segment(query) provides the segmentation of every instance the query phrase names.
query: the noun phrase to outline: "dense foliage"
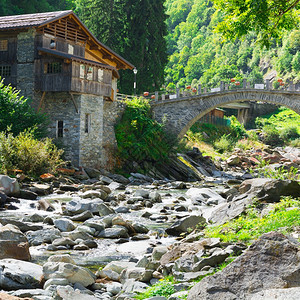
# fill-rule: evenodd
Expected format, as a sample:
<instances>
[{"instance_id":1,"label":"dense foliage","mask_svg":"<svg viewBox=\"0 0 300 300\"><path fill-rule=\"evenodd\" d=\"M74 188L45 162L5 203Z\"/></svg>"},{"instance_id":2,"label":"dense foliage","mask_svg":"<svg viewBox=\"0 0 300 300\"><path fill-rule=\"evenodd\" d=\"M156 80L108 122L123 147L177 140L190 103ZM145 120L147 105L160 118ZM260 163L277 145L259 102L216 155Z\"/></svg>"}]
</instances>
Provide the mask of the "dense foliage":
<instances>
[{"instance_id":1,"label":"dense foliage","mask_svg":"<svg viewBox=\"0 0 300 300\"><path fill-rule=\"evenodd\" d=\"M19 91L18 91L10 86L5 86L1 80L0 85L0 132L5 131L9 128L10 132L16 135L28 128L35 128L35 136L42 137L45 133L45 124L47 120L45 115L40 113L36 113L33 108L29 104L29 100L19 96Z\"/></svg>"},{"instance_id":2,"label":"dense foliage","mask_svg":"<svg viewBox=\"0 0 300 300\"><path fill-rule=\"evenodd\" d=\"M75 0L75 11L81 19L96 36L101 41L136 66L138 71L137 76L137 92L141 93L146 90L151 91L158 90L164 82L164 69L167 62L166 43L165 38L167 31L165 22L166 18L164 4L164 0L156 0L152 1L146 0L135 1L131 0L122 1L118 0L112 0L108 1L104 0ZM133 71L121 71L121 76L119 88L122 93L133 93Z\"/></svg>"},{"instance_id":3,"label":"dense foliage","mask_svg":"<svg viewBox=\"0 0 300 300\"><path fill-rule=\"evenodd\" d=\"M57 149L50 139L47 138L42 140L35 139L32 131L29 130L22 132L15 136L11 133L0 132L0 173L11 173L14 169L21 170L23 173L31 175L40 175L45 172L51 172L62 163L61 156L63 151Z\"/></svg>"},{"instance_id":4,"label":"dense foliage","mask_svg":"<svg viewBox=\"0 0 300 300\"><path fill-rule=\"evenodd\" d=\"M150 107L149 103L145 100L141 98L135 98L134 100L128 101L127 106L121 120L115 128L116 136L120 153L120 157L129 161L141 162L144 161L157 162L166 160L172 148L171 144L168 143L168 139L163 130L163 126L155 121L151 118Z\"/></svg>"},{"instance_id":5,"label":"dense foliage","mask_svg":"<svg viewBox=\"0 0 300 300\"><path fill-rule=\"evenodd\" d=\"M300 0L243 0L213 0L215 5L225 16L222 22L218 23L217 27L217 31L222 32L225 37L234 40L234 39L243 37L251 31L255 31L258 35L258 40L265 46L269 47L272 40L272 38L277 38L282 36L282 30L285 29L290 30L299 27L300 15Z\"/></svg>"},{"instance_id":6,"label":"dense foliage","mask_svg":"<svg viewBox=\"0 0 300 300\"><path fill-rule=\"evenodd\" d=\"M207 87L212 86L218 86L221 80L228 82L230 78L235 78L240 81L245 78L252 83L261 83L264 78L274 79L278 76L282 77L284 81L288 79L290 80L299 81L300 77L300 30L296 25L293 30L281 32L283 37L278 39L277 42L272 41L270 49L261 48L261 44L257 44L257 34L253 32L249 32L243 40L236 39L222 43L222 38L219 33L214 32L215 27L224 19L222 12L217 12L213 5L215 1L201 0L166 0L166 6L169 17L167 21L169 32L167 37L169 58L168 64L166 68L166 84L168 89L173 89L176 87L184 87L189 84L196 85L200 83ZM226 1L226 3L245 3L249 5L250 1ZM263 1L251 1L254 9L254 2L259 3ZM242 24L244 27L249 25L248 22Z\"/></svg>"}]
</instances>

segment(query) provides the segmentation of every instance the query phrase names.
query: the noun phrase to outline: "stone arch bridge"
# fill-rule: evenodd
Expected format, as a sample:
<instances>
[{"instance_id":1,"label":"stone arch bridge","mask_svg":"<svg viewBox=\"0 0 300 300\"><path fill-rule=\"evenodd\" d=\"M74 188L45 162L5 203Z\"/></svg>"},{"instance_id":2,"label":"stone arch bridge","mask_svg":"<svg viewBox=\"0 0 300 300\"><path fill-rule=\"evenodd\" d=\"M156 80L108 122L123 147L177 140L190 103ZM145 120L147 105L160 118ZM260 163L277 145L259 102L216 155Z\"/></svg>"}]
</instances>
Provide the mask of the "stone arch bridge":
<instances>
[{"instance_id":1,"label":"stone arch bridge","mask_svg":"<svg viewBox=\"0 0 300 300\"><path fill-rule=\"evenodd\" d=\"M180 139L184 136L188 129L197 121L206 114L215 108L223 106L227 104L246 101L265 102L287 107L300 114L300 91L270 90L241 89L237 90L227 90L196 95L192 95L183 97L178 96L174 99L169 99L153 101L151 105L154 119L161 123L164 123L166 131Z\"/></svg>"}]
</instances>

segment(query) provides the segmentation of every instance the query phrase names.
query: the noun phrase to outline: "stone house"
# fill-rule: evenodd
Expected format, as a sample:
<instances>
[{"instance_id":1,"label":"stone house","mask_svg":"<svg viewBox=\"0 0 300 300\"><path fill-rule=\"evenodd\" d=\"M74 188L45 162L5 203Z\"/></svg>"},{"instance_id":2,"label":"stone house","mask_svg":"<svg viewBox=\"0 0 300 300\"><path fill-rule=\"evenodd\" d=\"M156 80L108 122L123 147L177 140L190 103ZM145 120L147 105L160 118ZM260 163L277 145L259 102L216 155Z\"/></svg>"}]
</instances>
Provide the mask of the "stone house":
<instances>
[{"instance_id":1,"label":"stone house","mask_svg":"<svg viewBox=\"0 0 300 300\"><path fill-rule=\"evenodd\" d=\"M53 12L0 17L0 75L4 80L5 84L10 84L20 90L22 95L31 99L33 107L46 113L50 117L49 136L55 139L64 146L66 159L70 160L75 166L106 167L110 162L111 151L115 144L114 127L114 121L120 111L121 104L116 101L118 70L123 69L134 69L133 65L96 39L93 35L72 11L57 11Z\"/></svg>"}]
</instances>

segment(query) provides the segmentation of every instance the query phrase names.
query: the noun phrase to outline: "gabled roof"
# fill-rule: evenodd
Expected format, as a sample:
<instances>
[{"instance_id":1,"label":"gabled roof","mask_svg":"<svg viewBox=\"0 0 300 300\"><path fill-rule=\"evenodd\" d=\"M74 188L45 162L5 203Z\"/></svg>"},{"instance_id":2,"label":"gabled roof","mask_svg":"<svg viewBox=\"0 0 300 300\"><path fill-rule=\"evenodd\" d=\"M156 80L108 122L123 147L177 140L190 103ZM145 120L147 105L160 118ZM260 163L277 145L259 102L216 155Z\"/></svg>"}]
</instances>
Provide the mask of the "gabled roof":
<instances>
[{"instance_id":1,"label":"gabled roof","mask_svg":"<svg viewBox=\"0 0 300 300\"><path fill-rule=\"evenodd\" d=\"M89 38L89 42L91 42L102 49L104 49L108 54L113 56L128 68L133 70L134 66L133 65L108 47L99 41L88 29L74 13L73 11L69 10L65 11L60 11L41 13L29 14L9 16L0 17L0 31L24 29L32 27L40 28L46 25L65 17L71 17L82 29Z\"/></svg>"},{"instance_id":2,"label":"gabled roof","mask_svg":"<svg viewBox=\"0 0 300 300\"><path fill-rule=\"evenodd\" d=\"M37 50L43 53L49 54L55 56L62 58L69 59L73 61L75 61L87 64L94 66L101 67L99 68L105 69L112 70L114 75L116 78L120 78L119 74L117 70L117 69L112 66L105 64L101 63L86 59L82 57L73 55L63 52L46 48L38 47L37 46Z\"/></svg>"},{"instance_id":3,"label":"gabled roof","mask_svg":"<svg viewBox=\"0 0 300 300\"><path fill-rule=\"evenodd\" d=\"M14 29L21 28L36 27L44 25L55 20L63 17L73 12L70 10L67 11L59 11L42 13L28 14L20 15L8 16L0 17L0 30Z\"/></svg>"}]
</instances>

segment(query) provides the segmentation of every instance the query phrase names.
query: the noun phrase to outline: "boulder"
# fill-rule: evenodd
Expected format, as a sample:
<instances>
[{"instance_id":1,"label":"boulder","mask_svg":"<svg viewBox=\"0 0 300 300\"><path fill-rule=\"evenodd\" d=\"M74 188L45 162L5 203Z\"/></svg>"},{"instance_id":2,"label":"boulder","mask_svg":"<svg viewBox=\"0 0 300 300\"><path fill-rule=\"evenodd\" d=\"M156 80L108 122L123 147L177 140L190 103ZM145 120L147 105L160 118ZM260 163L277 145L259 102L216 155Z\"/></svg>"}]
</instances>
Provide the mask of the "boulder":
<instances>
[{"instance_id":1,"label":"boulder","mask_svg":"<svg viewBox=\"0 0 300 300\"><path fill-rule=\"evenodd\" d=\"M80 214L84 212L88 211L94 214L96 214L99 212L99 208L102 203L103 205L103 200L99 199L88 200L80 199L74 199L70 201L67 204L64 212L69 215L75 215Z\"/></svg>"},{"instance_id":2,"label":"boulder","mask_svg":"<svg viewBox=\"0 0 300 300\"><path fill-rule=\"evenodd\" d=\"M300 287L300 261L299 259L300 251L298 242L290 239L282 234L277 232L270 232L263 235L249 247L249 249L220 272L205 278L191 289L187 299L189 300L200 299L244 299L255 293L270 289L281 289L289 287Z\"/></svg>"},{"instance_id":3,"label":"boulder","mask_svg":"<svg viewBox=\"0 0 300 300\"><path fill-rule=\"evenodd\" d=\"M207 188L191 188L186 192L186 196L190 198L192 200L193 204L205 204L209 201L212 203L219 204L227 201L226 200L216 192L211 189Z\"/></svg>"},{"instance_id":4,"label":"boulder","mask_svg":"<svg viewBox=\"0 0 300 300\"><path fill-rule=\"evenodd\" d=\"M59 297L59 299L68 300L99 300L99 298L95 296L86 294L87 293L82 292L78 289L75 290L75 289L70 286L57 286L56 291L56 292Z\"/></svg>"},{"instance_id":5,"label":"boulder","mask_svg":"<svg viewBox=\"0 0 300 300\"><path fill-rule=\"evenodd\" d=\"M107 193L102 190L94 191L95 190L90 190L85 192L80 195L83 199L92 198L90 199L99 198L105 200L107 197L108 196Z\"/></svg>"},{"instance_id":6,"label":"boulder","mask_svg":"<svg viewBox=\"0 0 300 300\"><path fill-rule=\"evenodd\" d=\"M28 241L32 246L36 246L40 245L44 243L51 243L56 239L61 237L61 232L57 229L51 228L47 228L46 230L28 231L26 234Z\"/></svg>"},{"instance_id":7,"label":"boulder","mask_svg":"<svg viewBox=\"0 0 300 300\"><path fill-rule=\"evenodd\" d=\"M2 259L0 262L0 288L6 290L17 290L22 289L41 288L41 281L43 273L42 267L36 264L28 262L18 260L14 259Z\"/></svg>"},{"instance_id":8,"label":"boulder","mask_svg":"<svg viewBox=\"0 0 300 300\"><path fill-rule=\"evenodd\" d=\"M226 161L229 166L233 166L238 165L241 163L241 159L240 157L236 155L233 155L229 157Z\"/></svg>"},{"instance_id":9,"label":"boulder","mask_svg":"<svg viewBox=\"0 0 300 300\"><path fill-rule=\"evenodd\" d=\"M291 287L293 288L276 289L272 289L264 290L262 291L249 296L246 300L275 300L273 299L280 300L299 300L300 298L300 287Z\"/></svg>"},{"instance_id":10,"label":"boulder","mask_svg":"<svg viewBox=\"0 0 300 300\"><path fill-rule=\"evenodd\" d=\"M66 278L69 282L70 283L74 284L75 283L79 283L85 287L90 285L94 283L96 278L94 274L89 270L85 268L74 265L75 264L60 262L47 262L47 263L43 265L43 274L45 279L47 280L51 278Z\"/></svg>"},{"instance_id":11,"label":"boulder","mask_svg":"<svg viewBox=\"0 0 300 300\"><path fill-rule=\"evenodd\" d=\"M29 250L29 245L28 241L26 237L19 229L19 228L13 225L8 224L0 228L0 259L8 258L12 258L20 260L24 260L29 261L31 258Z\"/></svg>"},{"instance_id":12,"label":"boulder","mask_svg":"<svg viewBox=\"0 0 300 300\"><path fill-rule=\"evenodd\" d=\"M109 228L105 229L98 234L98 237L103 238L124 238L128 237L128 232L126 228L122 226L115 226L117 227Z\"/></svg>"},{"instance_id":13,"label":"boulder","mask_svg":"<svg viewBox=\"0 0 300 300\"><path fill-rule=\"evenodd\" d=\"M56 228L57 228L62 232L66 232L73 231L76 227L72 221L68 219L64 218L60 218L62 219L58 219L54 220L54 224Z\"/></svg>"},{"instance_id":14,"label":"boulder","mask_svg":"<svg viewBox=\"0 0 300 300\"><path fill-rule=\"evenodd\" d=\"M188 230L192 230L196 228L198 225L198 227L202 227L206 224L206 220L204 217L195 215L191 215L193 216L188 216L181 219L177 221L170 227L166 229L166 232L170 235L178 236L182 233L186 233Z\"/></svg>"},{"instance_id":15,"label":"boulder","mask_svg":"<svg viewBox=\"0 0 300 300\"><path fill-rule=\"evenodd\" d=\"M11 196L18 196L20 193L20 187L17 180L5 175L0 175L0 191L4 192L6 195Z\"/></svg>"}]
</instances>

